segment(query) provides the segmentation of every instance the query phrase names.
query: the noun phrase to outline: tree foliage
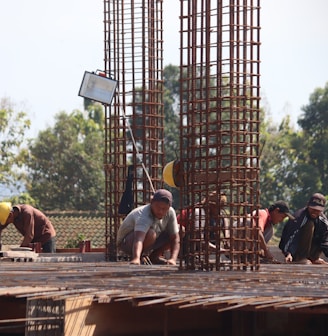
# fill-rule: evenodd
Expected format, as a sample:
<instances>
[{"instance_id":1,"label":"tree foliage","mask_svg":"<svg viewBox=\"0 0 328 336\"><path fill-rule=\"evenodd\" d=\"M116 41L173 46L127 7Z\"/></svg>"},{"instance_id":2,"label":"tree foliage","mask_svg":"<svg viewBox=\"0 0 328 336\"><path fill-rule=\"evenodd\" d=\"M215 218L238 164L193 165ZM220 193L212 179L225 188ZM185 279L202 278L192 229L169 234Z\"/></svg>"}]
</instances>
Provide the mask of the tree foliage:
<instances>
[{"instance_id":1,"label":"tree foliage","mask_svg":"<svg viewBox=\"0 0 328 336\"><path fill-rule=\"evenodd\" d=\"M291 125L290 116L286 117L277 124L266 115L263 109L261 113L261 141L262 151L260 159L260 180L261 206L266 207L278 199L285 199L294 210L305 205L311 194L318 191L328 195L328 155L326 149L328 145L328 82L324 89L316 89L310 96L309 104L302 108L303 112L298 122L301 129L297 129ZM178 108L179 96L179 71L177 66L167 66L164 71L165 83L165 135L167 139L165 143L165 150L167 162L175 159L179 141L179 131L175 124L179 123L179 112Z\"/></svg>"},{"instance_id":2,"label":"tree foliage","mask_svg":"<svg viewBox=\"0 0 328 336\"><path fill-rule=\"evenodd\" d=\"M179 156L179 145L180 141L179 136L179 125L180 121L179 116L179 67L171 65L168 65L164 70L164 114L165 134L165 138L164 142L165 146L165 154L166 162L169 162L175 159Z\"/></svg>"},{"instance_id":3,"label":"tree foliage","mask_svg":"<svg viewBox=\"0 0 328 336\"><path fill-rule=\"evenodd\" d=\"M55 117L55 125L44 130L29 145L28 151L23 148L25 134L31 124L25 113L16 111L8 99L2 99L0 107L0 148L1 152L0 183L20 182L24 177L20 168L27 167L27 178L26 191L19 200L27 200L44 210L95 210L102 209L105 185L103 167L104 139L103 125L104 114L101 104L86 102L86 111L82 112L77 110L69 114L62 112ZM275 200L282 199L288 202L292 210L304 206L312 193L319 192L328 195L328 129L328 82L324 88L317 88L310 96L308 104L302 107L303 112L298 121L299 130L291 125L289 116L275 124L262 110L261 121L261 140L262 148L260 160L260 178L261 206L266 207ZM178 66L168 65L164 70L164 108L165 160L169 162L179 157L179 109L180 75ZM179 200L179 189L169 188L174 194L174 199Z\"/></svg>"},{"instance_id":4,"label":"tree foliage","mask_svg":"<svg viewBox=\"0 0 328 336\"><path fill-rule=\"evenodd\" d=\"M289 155L289 146L287 137L282 135L282 133L288 134L290 132L288 120L281 122L283 123L279 126L272 125L268 119L267 121L263 122L261 128L261 133L262 145L263 147L260 159L260 172L261 202L262 206L266 206L278 199L284 199L286 194L285 177L284 174L290 164ZM284 178L281 179L282 175Z\"/></svg>"},{"instance_id":5,"label":"tree foliage","mask_svg":"<svg viewBox=\"0 0 328 336\"><path fill-rule=\"evenodd\" d=\"M104 190L105 185L103 167L104 140L103 125L104 115L100 104L89 105L89 110L85 113L76 110L69 114L61 111L55 118L55 125L40 132L37 138L30 146L30 156L27 162L30 184L26 187L30 194L36 201L39 207L45 210L72 210L98 210L103 206Z\"/></svg>"},{"instance_id":6,"label":"tree foliage","mask_svg":"<svg viewBox=\"0 0 328 336\"><path fill-rule=\"evenodd\" d=\"M298 121L298 123L304 132L304 146L308 152L308 162L313 168L312 177L317 176L320 180L320 186L324 194L328 194L328 154L327 150L328 146L328 81L324 88L318 88L310 95L309 104L301 108L303 112ZM313 174L315 171L316 175Z\"/></svg>"},{"instance_id":7,"label":"tree foliage","mask_svg":"<svg viewBox=\"0 0 328 336\"><path fill-rule=\"evenodd\" d=\"M11 102L9 98L2 98L0 101L0 184L8 188L13 187L18 188L24 179L24 175L21 168L24 166L26 156L26 150L23 145L27 145L26 137L26 133L30 127L30 121L25 112L21 111L17 111L15 105Z\"/></svg>"},{"instance_id":8,"label":"tree foliage","mask_svg":"<svg viewBox=\"0 0 328 336\"><path fill-rule=\"evenodd\" d=\"M262 135L267 139L261 160L261 196L262 204L266 205L279 198L288 201L292 209L296 209L305 206L308 199L313 192L320 192L327 196L328 192L328 176L327 172L328 166L328 159L326 150L328 143L328 84L323 88L318 88L310 95L309 104L302 107L303 113L298 120L299 129L297 130L291 127L288 116L281 122L279 126L275 126L272 122L267 121L262 130Z\"/></svg>"},{"instance_id":9,"label":"tree foliage","mask_svg":"<svg viewBox=\"0 0 328 336\"><path fill-rule=\"evenodd\" d=\"M179 128L180 123L179 112L179 80L180 72L179 67L173 65L169 65L164 68L163 79L164 77L164 132L165 136L164 140L165 158L165 162L168 163L178 158L179 158L180 131ZM179 189L175 188L165 185L165 188L169 189L172 193L174 201L174 207L177 208L179 207Z\"/></svg>"}]
</instances>

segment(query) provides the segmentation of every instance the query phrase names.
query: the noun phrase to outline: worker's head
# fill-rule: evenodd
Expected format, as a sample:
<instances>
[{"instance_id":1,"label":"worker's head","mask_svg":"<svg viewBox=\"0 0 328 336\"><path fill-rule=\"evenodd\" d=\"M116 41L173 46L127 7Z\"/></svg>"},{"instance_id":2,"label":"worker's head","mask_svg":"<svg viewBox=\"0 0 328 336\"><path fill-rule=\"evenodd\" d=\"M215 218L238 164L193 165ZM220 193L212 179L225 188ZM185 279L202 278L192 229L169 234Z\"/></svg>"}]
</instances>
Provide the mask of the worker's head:
<instances>
[{"instance_id":1,"label":"worker's head","mask_svg":"<svg viewBox=\"0 0 328 336\"><path fill-rule=\"evenodd\" d=\"M151 200L151 207L153 214L156 218L161 219L165 216L169 209L172 205L173 199L171 192L165 189L158 189L154 194Z\"/></svg>"},{"instance_id":2,"label":"worker's head","mask_svg":"<svg viewBox=\"0 0 328 336\"><path fill-rule=\"evenodd\" d=\"M268 210L270 214L272 224L277 224L281 222L287 217L290 219L294 220L295 219L290 212L289 208L287 203L281 200L279 200L272 204L268 209Z\"/></svg>"},{"instance_id":3,"label":"worker's head","mask_svg":"<svg viewBox=\"0 0 328 336\"><path fill-rule=\"evenodd\" d=\"M209 211L211 216L217 216L219 213L219 209L223 207L227 204L227 197L224 193L218 194L217 191L211 191L213 192L209 193L208 197L203 199L201 203L206 206L208 206Z\"/></svg>"},{"instance_id":4,"label":"worker's head","mask_svg":"<svg viewBox=\"0 0 328 336\"><path fill-rule=\"evenodd\" d=\"M312 195L309 200L307 206L310 217L314 219L318 217L324 210L326 202L326 198L320 193L316 193Z\"/></svg>"},{"instance_id":5,"label":"worker's head","mask_svg":"<svg viewBox=\"0 0 328 336\"><path fill-rule=\"evenodd\" d=\"M5 225L6 224L12 208L12 206L10 202L0 202L0 223L1 225Z\"/></svg>"},{"instance_id":6,"label":"worker's head","mask_svg":"<svg viewBox=\"0 0 328 336\"><path fill-rule=\"evenodd\" d=\"M215 191L214 191L210 193L208 197L208 203L210 204L214 204L218 205L218 204L222 205L226 205L227 201L227 196L223 193L219 194Z\"/></svg>"}]
</instances>

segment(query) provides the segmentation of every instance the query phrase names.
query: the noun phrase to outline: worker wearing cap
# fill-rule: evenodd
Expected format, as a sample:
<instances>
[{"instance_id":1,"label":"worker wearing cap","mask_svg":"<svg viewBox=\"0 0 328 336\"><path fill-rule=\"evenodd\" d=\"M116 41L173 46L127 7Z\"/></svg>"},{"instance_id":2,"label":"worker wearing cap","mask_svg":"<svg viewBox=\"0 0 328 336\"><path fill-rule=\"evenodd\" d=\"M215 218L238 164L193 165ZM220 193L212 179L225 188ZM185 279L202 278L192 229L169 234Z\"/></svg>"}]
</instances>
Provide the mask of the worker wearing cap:
<instances>
[{"instance_id":1,"label":"worker wearing cap","mask_svg":"<svg viewBox=\"0 0 328 336\"><path fill-rule=\"evenodd\" d=\"M323 212L325 208L326 198L320 193L315 193L310 198L307 204L307 206L296 211L294 215L295 220L289 220L286 224L283 230L279 246L285 256L286 262L292 262L306 264L328 264L319 256L323 252L327 258L328 256L328 221Z\"/></svg>"},{"instance_id":2,"label":"worker wearing cap","mask_svg":"<svg viewBox=\"0 0 328 336\"><path fill-rule=\"evenodd\" d=\"M30 243L40 242L42 247L42 252L48 253L52 253L56 252L56 232L50 220L39 210L30 205L24 204L15 205L12 207L10 202L0 202L0 233L4 229L12 222L16 228L24 237L21 246L24 247L28 247Z\"/></svg>"},{"instance_id":3,"label":"worker wearing cap","mask_svg":"<svg viewBox=\"0 0 328 336\"><path fill-rule=\"evenodd\" d=\"M270 205L268 208L258 210L258 222L260 230L259 237L260 243L260 247L264 258L272 261L276 261L270 251L268 244L273 235L273 226L283 221L287 217L293 220L294 218L290 212L288 205L285 201L279 200ZM252 214L254 215L257 213L255 212Z\"/></svg>"},{"instance_id":4,"label":"worker wearing cap","mask_svg":"<svg viewBox=\"0 0 328 336\"><path fill-rule=\"evenodd\" d=\"M151 200L150 204L144 205L134 209L126 216L119 228L117 235L117 245L120 250L131 256L131 264L139 265L143 254L149 254L150 261L154 264L165 264L176 265L176 261L178 256L180 245L179 230L175 211L172 207L172 193L164 189L159 189L154 194ZM170 249L170 256L167 260L162 258L163 252Z\"/></svg>"},{"instance_id":5,"label":"worker wearing cap","mask_svg":"<svg viewBox=\"0 0 328 336\"><path fill-rule=\"evenodd\" d=\"M210 219L210 226L212 229L216 227L217 223L223 230L223 234L225 238L230 238L229 226L228 215L224 207L227 205L227 197L224 193L218 194L215 190L209 194L208 198L203 198L201 203L208 215ZM215 244L215 232L211 229L210 236L211 242Z\"/></svg>"},{"instance_id":6,"label":"worker wearing cap","mask_svg":"<svg viewBox=\"0 0 328 336\"><path fill-rule=\"evenodd\" d=\"M228 215L225 209L227 202L227 195L213 191L208 194L208 197L204 197L201 201L194 206L190 206L182 209L177 218L179 225L180 225L181 237L185 237L185 230L194 230L195 236L199 238L203 237L205 225L206 225L206 219L208 220L209 228L209 236L210 240L209 245L209 249L216 249L216 235L218 229L222 230L223 235L226 240L230 237ZM185 248L186 241L184 239L183 247Z\"/></svg>"}]
</instances>

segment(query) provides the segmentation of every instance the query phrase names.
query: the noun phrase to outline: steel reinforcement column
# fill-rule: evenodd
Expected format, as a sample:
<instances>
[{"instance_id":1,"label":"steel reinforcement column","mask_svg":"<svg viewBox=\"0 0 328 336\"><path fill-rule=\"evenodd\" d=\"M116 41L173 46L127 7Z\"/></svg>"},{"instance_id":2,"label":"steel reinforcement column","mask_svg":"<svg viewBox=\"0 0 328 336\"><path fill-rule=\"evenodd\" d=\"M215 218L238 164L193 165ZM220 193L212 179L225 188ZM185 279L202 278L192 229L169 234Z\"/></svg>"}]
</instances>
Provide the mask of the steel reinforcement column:
<instances>
[{"instance_id":1,"label":"steel reinforcement column","mask_svg":"<svg viewBox=\"0 0 328 336\"><path fill-rule=\"evenodd\" d=\"M106 211L106 243L108 247L108 260L118 260L116 241L117 230L126 213L118 213L124 191L127 185L132 191L132 208L148 202L154 190L160 188L163 184L161 177L164 159L164 141L163 122L164 118L163 103L163 37L162 0L104 0L104 15L105 67L106 74L118 80L118 91L110 107L106 107L105 134L105 147L104 162L106 177L105 203ZM128 182L128 175L132 180L132 188Z\"/></svg>"},{"instance_id":2,"label":"steel reinforcement column","mask_svg":"<svg viewBox=\"0 0 328 336\"><path fill-rule=\"evenodd\" d=\"M181 144L180 157L183 168L185 183L181 190L181 208L190 207L192 219L186 227L186 241L181 256L181 267L188 269L259 269L259 260L258 221L257 212L259 205L259 151L260 115L260 0L180 0L181 21L180 26L181 103L180 107L181 119ZM208 199L214 201L217 211L215 215L209 214ZM202 208L203 218L196 215L196 208ZM213 200L213 192L217 194L217 198ZM254 214L252 221L248 214Z\"/></svg>"}]
</instances>

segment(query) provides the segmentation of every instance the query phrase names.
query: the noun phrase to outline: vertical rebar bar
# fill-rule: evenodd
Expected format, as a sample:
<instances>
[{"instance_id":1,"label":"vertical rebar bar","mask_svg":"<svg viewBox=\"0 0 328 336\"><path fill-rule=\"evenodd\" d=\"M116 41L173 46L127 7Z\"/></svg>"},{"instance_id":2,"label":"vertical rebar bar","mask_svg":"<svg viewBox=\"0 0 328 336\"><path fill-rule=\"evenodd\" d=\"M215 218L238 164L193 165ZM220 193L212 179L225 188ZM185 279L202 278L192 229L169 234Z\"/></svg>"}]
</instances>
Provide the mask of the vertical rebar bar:
<instances>
[{"instance_id":1,"label":"vertical rebar bar","mask_svg":"<svg viewBox=\"0 0 328 336\"><path fill-rule=\"evenodd\" d=\"M245 0L181 0L181 48L180 52L181 68L181 149L180 154L186 177L186 184L182 191L181 207L191 206L194 214L199 206L204 209L203 227L199 229L191 224L187 231L187 249L183 265L188 269L202 268L208 270L214 267L218 270L228 268L232 269L259 268L259 261L257 220L250 221L249 214L256 212L259 206L259 80L259 1ZM199 205L202 199L208 199L213 191L218 195L216 207L220 210L215 219L210 215L206 203ZM226 213L221 211L220 195L227 194L227 200L229 227L229 235L226 235L222 223ZM216 248L211 251L210 243L214 244Z\"/></svg>"},{"instance_id":2,"label":"vertical rebar bar","mask_svg":"<svg viewBox=\"0 0 328 336\"><path fill-rule=\"evenodd\" d=\"M124 188L128 167L133 164L134 174L133 187L134 203L135 207L149 202L153 191L161 187L162 183L161 175L164 161L164 125L163 96L163 53L162 0L124 0L120 1L104 0L105 60L105 73L119 81L118 90L111 107L106 107L105 126L105 150L104 161L106 177L105 203L106 209L106 244L108 244L108 259L113 260L117 259L116 238L117 230L123 217L117 212Z\"/></svg>"},{"instance_id":3,"label":"vertical rebar bar","mask_svg":"<svg viewBox=\"0 0 328 336\"><path fill-rule=\"evenodd\" d=\"M180 156L186 184L180 188L181 206L192 208L190 216L194 224L188 224L184 254L181 259L181 266L190 269L257 269L259 265L257 210L259 206L259 195L260 59L260 27L259 23L260 0L180 0ZM163 21L162 0L114 1L105 0L105 72L119 81L119 90L111 107L106 107L105 135L106 139L104 161L106 176L106 241L109 245L108 253L111 260L117 258L116 243L116 231L123 217L117 211L124 186L128 164L134 167L133 191L135 206L149 202L152 190L162 186L161 176L164 159L163 60ZM214 202L217 212L213 218L204 199L209 200L214 192L218 195ZM196 215L196 208L202 208L204 219ZM221 195L226 195L228 201L220 202ZM249 218L253 214L254 221Z\"/></svg>"}]
</instances>

